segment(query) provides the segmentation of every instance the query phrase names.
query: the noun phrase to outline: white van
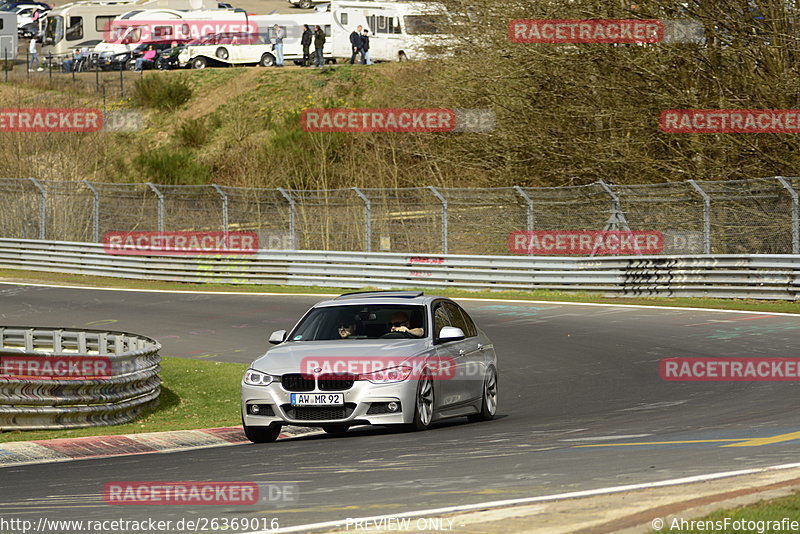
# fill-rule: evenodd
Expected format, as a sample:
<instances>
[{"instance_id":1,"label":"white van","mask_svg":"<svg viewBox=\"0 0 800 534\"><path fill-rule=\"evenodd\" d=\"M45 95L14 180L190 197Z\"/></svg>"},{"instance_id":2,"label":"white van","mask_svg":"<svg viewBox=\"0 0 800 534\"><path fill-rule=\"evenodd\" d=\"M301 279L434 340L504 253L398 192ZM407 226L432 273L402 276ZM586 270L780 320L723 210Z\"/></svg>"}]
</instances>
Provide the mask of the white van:
<instances>
[{"instance_id":1,"label":"white van","mask_svg":"<svg viewBox=\"0 0 800 534\"><path fill-rule=\"evenodd\" d=\"M12 60L16 59L18 51L17 18L16 13L10 12L0 12L0 60Z\"/></svg>"},{"instance_id":2,"label":"white van","mask_svg":"<svg viewBox=\"0 0 800 534\"><path fill-rule=\"evenodd\" d=\"M252 15L249 20L258 26L258 34L253 36L226 34L217 35L185 45L179 57L179 65L195 68L217 65L248 64L259 64L263 66L271 66L275 64L276 59L273 47L275 36L274 27L276 23L284 32L283 49L285 62L298 61L303 60L303 51L301 41L304 23L308 25L313 32L314 25L319 25L326 34L326 42L323 51L323 56L327 62L333 62L333 44L331 36L331 13L310 13L298 15ZM312 41L309 52L313 56L314 46Z\"/></svg>"},{"instance_id":3,"label":"white van","mask_svg":"<svg viewBox=\"0 0 800 534\"><path fill-rule=\"evenodd\" d=\"M104 39L111 22L118 16L135 9L169 8L174 9L211 9L217 7L217 0L85 0L66 4L47 13L42 50L42 55L65 56L75 49L93 49Z\"/></svg>"},{"instance_id":4,"label":"white van","mask_svg":"<svg viewBox=\"0 0 800 534\"><path fill-rule=\"evenodd\" d=\"M359 26L369 29L370 43L370 60L375 61L402 61L429 57L428 47L446 47L450 39L446 32L449 30L448 18L444 6L435 2L378 2L353 0L351 1L333 1L329 8L334 20L334 56L350 58L352 50L348 36Z\"/></svg>"},{"instance_id":5,"label":"white van","mask_svg":"<svg viewBox=\"0 0 800 534\"><path fill-rule=\"evenodd\" d=\"M94 52L101 58L129 52L144 42L167 42L176 41L181 44L212 34L224 31L243 31L247 28L250 16L242 9L217 9L190 11L170 9L147 9L130 11L114 19L111 25L111 30L104 40L94 48ZM240 28L233 28L234 23Z\"/></svg>"}]
</instances>

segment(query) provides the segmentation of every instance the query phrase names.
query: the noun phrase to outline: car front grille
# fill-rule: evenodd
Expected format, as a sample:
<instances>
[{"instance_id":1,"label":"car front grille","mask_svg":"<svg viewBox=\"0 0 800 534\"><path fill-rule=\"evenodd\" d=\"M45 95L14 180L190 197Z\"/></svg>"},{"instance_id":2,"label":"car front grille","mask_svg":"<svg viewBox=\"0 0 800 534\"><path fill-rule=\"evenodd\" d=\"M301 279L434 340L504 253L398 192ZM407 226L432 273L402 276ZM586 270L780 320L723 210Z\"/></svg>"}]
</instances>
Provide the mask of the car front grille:
<instances>
[{"instance_id":1,"label":"car front grille","mask_svg":"<svg viewBox=\"0 0 800 534\"><path fill-rule=\"evenodd\" d=\"M340 420L349 417L353 412L356 404L348 403L343 406L305 406L297 407L286 404L282 406L283 410L290 419L301 421L319 421Z\"/></svg>"},{"instance_id":2,"label":"car front grille","mask_svg":"<svg viewBox=\"0 0 800 534\"><path fill-rule=\"evenodd\" d=\"M351 374L330 374L326 375L321 375L318 377L319 389L323 391L340 391L347 390L353 387L353 385L356 379L356 376Z\"/></svg>"},{"instance_id":3,"label":"car front grille","mask_svg":"<svg viewBox=\"0 0 800 534\"><path fill-rule=\"evenodd\" d=\"M315 388L315 381L313 376L298 374L286 374L282 376L281 380L283 387L286 391L297 392L304 392L313 391Z\"/></svg>"}]
</instances>

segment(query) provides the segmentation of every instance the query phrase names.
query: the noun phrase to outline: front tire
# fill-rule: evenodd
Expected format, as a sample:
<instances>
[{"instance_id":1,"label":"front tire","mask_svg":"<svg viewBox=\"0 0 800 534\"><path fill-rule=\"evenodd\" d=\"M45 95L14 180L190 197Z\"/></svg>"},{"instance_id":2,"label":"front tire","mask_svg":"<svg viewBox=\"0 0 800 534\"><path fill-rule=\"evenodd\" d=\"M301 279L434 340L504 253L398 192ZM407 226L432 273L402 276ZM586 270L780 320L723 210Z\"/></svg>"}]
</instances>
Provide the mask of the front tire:
<instances>
[{"instance_id":1,"label":"front tire","mask_svg":"<svg viewBox=\"0 0 800 534\"><path fill-rule=\"evenodd\" d=\"M477 414L474 414L467 417L470 422L488 421L495 417L497 409L498 392L497 379L497 373L494 368L490 368L484 381L481 411Z\"/></svg>"},{"instance_id":2,"label":"front tire","mask_svg":"<svg viewBox=\"0 0 800 534\"><path fill-rule=\"evenodd\" d=\"M205 57L198 57L194 58L191 62L191 67L194 69L201 69L206 68L208 63Z\"/></svg>"},{"instance_id":3,"label":"front tire","mask_svg":"<svg viewBox=\"0 0 800 534\"><path fill-rule=\"evenodd\" d=\"M268 53L264 53L261 57L259 64L264 67L270 67L275 65L276 59L272 54Z\"/></svg>"},{"instance_id":4,"label":"front tire","mask_svg":"<svg viewBox=\"0 0 800 534\"><path fill-rule=\"evenodd\" d=\"M299 7L305 9L311 8L313 4L312 4L311 0L301 0L300 4L299 2Z\"/></svg>"},{"instance_id":5,"label":"front tire","mask_svg":"<svg viewBox=\"0 0 800 534\"><path fill-rule=\"evenodd\" d=\"M433 380L429 373L425 372L420 376L417 387L417 391L415 401L415 408L413 422L409 425L410 429L419 431L426 430L430 427L434 414L434 406L435 396Z\"/></svg>"},{"instance_id":6,"label":"front tire","mask_svg":"<svg viewBox=\"0 0 800 534\"><path fill-rule=\"evenodd\" d=\"M280 434L282 426L280 423L273 423L268 426L248 426L243 423L243 429L246 437L253 443L268 443L276 441Z\"/></svg>"}]
</instances>

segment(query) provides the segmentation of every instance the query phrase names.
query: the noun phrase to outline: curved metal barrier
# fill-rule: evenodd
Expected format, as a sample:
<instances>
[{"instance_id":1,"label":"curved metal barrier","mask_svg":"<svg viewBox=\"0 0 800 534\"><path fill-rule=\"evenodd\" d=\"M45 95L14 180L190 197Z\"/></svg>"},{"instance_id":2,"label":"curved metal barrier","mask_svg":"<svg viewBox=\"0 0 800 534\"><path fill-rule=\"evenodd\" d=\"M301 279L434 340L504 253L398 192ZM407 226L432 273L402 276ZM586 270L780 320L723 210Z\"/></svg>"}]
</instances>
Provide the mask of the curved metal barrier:
<instances>
[{"instance_id":1,"label":"curved metal barrier","mask_svg":"<svg viewBox=\"0 0 800 534\"><path fill-rule=\"evenodd\" d=\"M593 257L487 256L309 251L262 251L257 254L244 256L120 256L107 254L100 244L0 239L0 269L18 269L139 279L201 283L262 284L348 288L374 287L383 288L458 288L480 290L533 290L544 289L600 293L611 296L712 297L721 298L797 299L800 271L800 255L724 255Z\"/></svg>"},{"instance_id":2,"label":"curved metal barrier","mask_svg":"<svg viewBox=\"0 0 800 534\"><path fill-rule=\"evenodd\" d=\"M122 332L52 328L0 327L0 430L35 429L57 429L112 425L130 421L158 403L160 391L160 343L147 337Z\"/></svg>"}]
</instances>

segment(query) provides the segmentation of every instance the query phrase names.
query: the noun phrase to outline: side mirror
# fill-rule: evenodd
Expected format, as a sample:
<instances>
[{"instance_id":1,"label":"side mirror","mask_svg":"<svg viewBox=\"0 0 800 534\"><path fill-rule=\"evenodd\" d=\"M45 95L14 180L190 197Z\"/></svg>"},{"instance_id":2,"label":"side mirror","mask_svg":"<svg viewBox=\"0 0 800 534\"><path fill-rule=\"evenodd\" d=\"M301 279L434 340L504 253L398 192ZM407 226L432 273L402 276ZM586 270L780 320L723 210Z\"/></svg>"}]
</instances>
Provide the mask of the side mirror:
<instances>
[{"instance_id":1,"label":"side mirror","mask_svg":"<svg viewBox=\"0 0 800 534\"><path fill-rule=\"evenodd\" d=\"M440 342L446 342L463 340L466 337L464 333L460 328L449 326L443 327L439 333L438 340Z\"/></svg>"},{"instance_id":2,"label":"side mirror","mask_svg":"<svg viewBox=\"0 0 800 534\"><path fill-rule=\"evenodd\" d=\"M277 345L285 341L286 335L287 334L286 330L279 330L272 333L269 338L269 343Z\"/></svg>"}]
</instances>

